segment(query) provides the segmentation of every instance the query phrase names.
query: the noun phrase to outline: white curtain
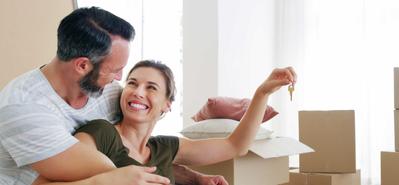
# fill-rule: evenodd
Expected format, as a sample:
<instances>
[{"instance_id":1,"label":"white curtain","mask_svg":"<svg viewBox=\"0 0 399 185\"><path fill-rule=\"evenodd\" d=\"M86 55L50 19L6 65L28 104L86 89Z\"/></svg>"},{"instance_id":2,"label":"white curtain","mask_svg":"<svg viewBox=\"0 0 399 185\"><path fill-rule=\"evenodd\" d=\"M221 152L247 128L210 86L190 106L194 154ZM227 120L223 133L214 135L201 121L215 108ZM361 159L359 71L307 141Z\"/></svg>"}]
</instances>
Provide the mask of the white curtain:
<instances>
[{"instance_id":1,"label":"white curtain","mask_svg":"<svg viewBox=\"0 0 399 185\"><path fill-rule=\"evenodd\" d=\"M287 102L287 95L278 96L274 99L284 114L277 121L285 124L279 124L276 130L283 135L298 137L298 110L315 110L354 109L356 116L356 138L357 168L361 169L362 185L375 185L380 184L380 151L394 151L393 90L393 67L399 67L399 1L394 0L277 0L276 5L277 22L276 31L276 52L277 56L276 65L280 66L291 65L295 67L300 77L294 93L294 102ZM293 165L298 165L295 159Z\"/></svg>"}]
</instances>

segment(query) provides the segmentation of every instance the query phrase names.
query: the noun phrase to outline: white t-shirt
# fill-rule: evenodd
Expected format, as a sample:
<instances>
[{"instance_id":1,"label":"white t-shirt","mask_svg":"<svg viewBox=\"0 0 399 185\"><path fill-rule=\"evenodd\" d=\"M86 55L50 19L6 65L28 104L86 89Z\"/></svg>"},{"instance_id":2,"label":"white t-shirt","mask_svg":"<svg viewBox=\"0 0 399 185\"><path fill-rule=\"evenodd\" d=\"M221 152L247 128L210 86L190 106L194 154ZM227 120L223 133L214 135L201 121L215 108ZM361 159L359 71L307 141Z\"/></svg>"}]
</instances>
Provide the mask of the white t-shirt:
<instances>
[{"instance_id":1,"label":"white t-shirt","mask_svg":"<svg viewBox=\"0 0 399 185\"><path fill-rule=\"evenodd\" d=\"M35 69L20 76L4 87L0 93L0 184L15 185L29 185L36 179L38 174L30 168L30 164L53 156L64 151L78 141L71 135L76 129L90 120L97 119L106 119L113 123L119 120L120 116L119 99L121 88L117 82L113 82L105 87L102 95L97 98L90 98L85 106L80 109L75 109L69 106L54 90L43 74L39 69Z\"/></svg>"}]
</instances>

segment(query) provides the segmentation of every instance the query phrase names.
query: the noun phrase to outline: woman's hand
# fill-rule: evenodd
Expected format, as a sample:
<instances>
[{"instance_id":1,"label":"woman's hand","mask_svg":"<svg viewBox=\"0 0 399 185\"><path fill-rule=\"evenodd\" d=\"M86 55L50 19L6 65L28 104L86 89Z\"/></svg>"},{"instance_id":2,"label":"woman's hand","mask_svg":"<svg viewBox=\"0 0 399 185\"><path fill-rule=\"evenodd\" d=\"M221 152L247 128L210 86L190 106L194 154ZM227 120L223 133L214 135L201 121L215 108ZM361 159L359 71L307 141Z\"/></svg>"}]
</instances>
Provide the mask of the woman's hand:
<instances>
[{"instance_id":1,"label":"woman's hand","mask_svg":"<svg viewBox=\"0 0 399 185\"><path fill-rule=\"evenodd\" d=\"M285 68L278 68L274 69L267 79L259 86L258 91L259 91L264 95L269 95L273 93L282 87L282 86L290 84L295 85L297 76L293 68L291 67L287 67Z\"/></svg>"}]
</instances>

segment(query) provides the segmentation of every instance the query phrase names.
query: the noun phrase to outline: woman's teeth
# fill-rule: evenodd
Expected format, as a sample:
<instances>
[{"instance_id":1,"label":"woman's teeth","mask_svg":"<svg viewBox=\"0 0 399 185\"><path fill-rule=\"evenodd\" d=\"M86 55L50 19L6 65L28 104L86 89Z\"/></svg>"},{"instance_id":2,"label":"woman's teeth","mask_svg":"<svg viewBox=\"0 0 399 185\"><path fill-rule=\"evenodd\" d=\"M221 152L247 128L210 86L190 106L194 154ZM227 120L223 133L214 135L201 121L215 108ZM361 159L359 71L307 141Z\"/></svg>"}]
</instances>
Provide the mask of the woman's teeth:
<instances>
[{"instance_id":1,"label":"woman's teeth","mask_svg":"<svg viewBox=\"0 0 399 185\"><path fill-rule=\"evenodd\" d=\"M129 102L129 106L137 109L143 110L147 109L147 106L142 104L138 104Z\"/></svg>"}]
</instances>

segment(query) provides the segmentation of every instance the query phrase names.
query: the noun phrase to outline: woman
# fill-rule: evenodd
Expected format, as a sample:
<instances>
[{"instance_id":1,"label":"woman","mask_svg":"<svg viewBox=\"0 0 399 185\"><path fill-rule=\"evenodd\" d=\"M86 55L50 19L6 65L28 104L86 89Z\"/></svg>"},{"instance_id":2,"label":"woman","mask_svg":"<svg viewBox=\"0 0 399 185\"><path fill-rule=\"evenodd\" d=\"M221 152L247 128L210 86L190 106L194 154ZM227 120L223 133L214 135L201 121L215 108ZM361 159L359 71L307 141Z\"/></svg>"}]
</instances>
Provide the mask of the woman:
<instances>
[{"instance_id":1,"label":"woman","mask_svg":"<svg viewBox=\"0 0 399 185\"><path fill-rule=\"evenodd\" d=\"M175 95L175 86L172 72L166 65L156 62L147 60L137 63L128 74L126 85L121 95L120 102L120 106L123 114L123 118L118 124L113 125L104 120L95 120L79 129L77 131L75 136L80 140L96 148L110 158L117 167L121 167L129 165L152 166L156 167L155 173L170 178L172 185L174 182L172 168L172 163L187 165L206 165L222 161L246 154L250 145L254 138L261 122L265 111L269 95L276 91L282 86L296 83L296 76L294 70L290 67L282 69L275 69L267 79L259 86L254 95L251 103L247 111L241 120L239 125L231 135L226 138L220 139L193 140L169 136L163 136L151 137L152 130L157 122L169 111Z\"/></svg>"}]
</instances>

